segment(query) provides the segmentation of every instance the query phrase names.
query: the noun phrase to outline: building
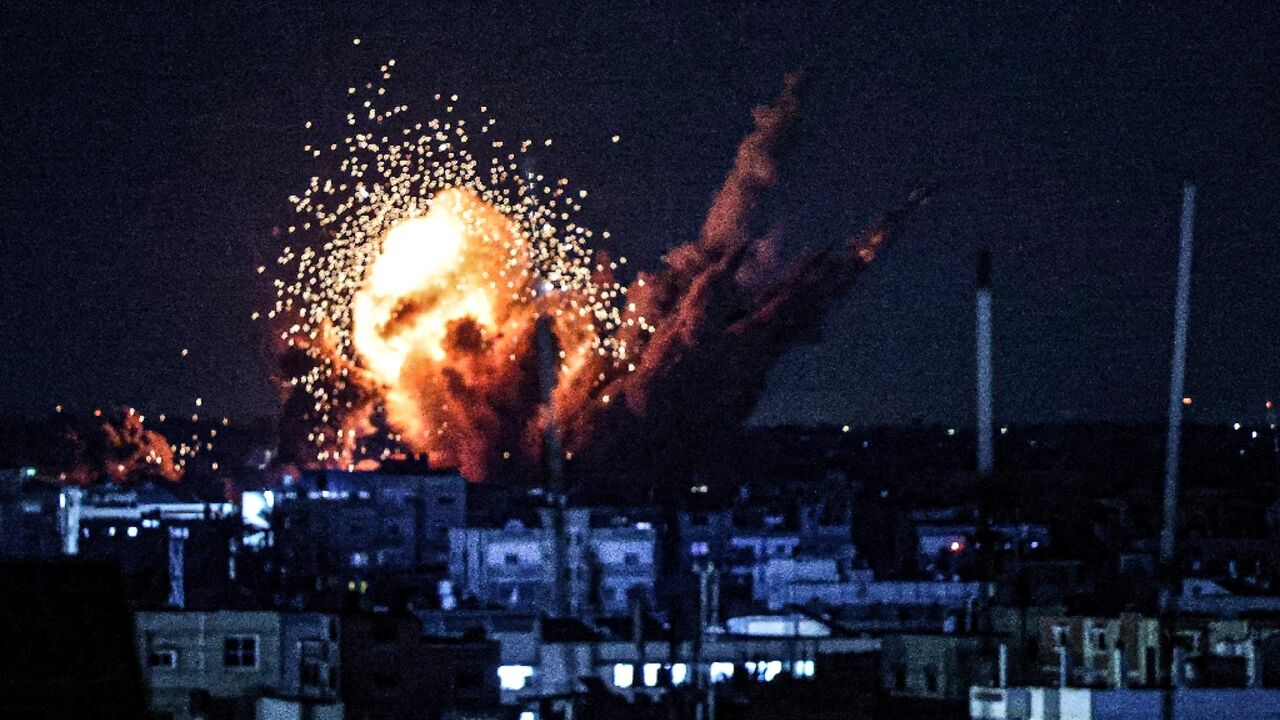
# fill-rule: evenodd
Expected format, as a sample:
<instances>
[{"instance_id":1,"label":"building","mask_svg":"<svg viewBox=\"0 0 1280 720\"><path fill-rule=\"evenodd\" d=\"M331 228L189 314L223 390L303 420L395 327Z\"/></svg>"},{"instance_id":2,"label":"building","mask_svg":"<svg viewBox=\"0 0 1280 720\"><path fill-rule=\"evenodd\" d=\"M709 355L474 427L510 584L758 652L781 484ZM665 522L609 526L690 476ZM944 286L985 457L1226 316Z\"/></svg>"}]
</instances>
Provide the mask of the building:
<instances>
[{"instance_id":1,"label":"building","mask_svg":"<svg viewBox=\"0 0 1280 720\"><path fill-rule=\"evenodd\" d=\"M333 705L338 701L339 623L336 618L320 614L284 613L272 611L163 611L136 613L138 655L152 693L151 701L153 713L175 720L185 720L215 713L225 717L252 718L260 697L286 698L318 705Z\"/></svg>"},{"instance_id":2,"label":"building","mask_svg":"<svg viewBox=\"0 0 1280 720\"><path fill-rule=\"evenodd\" d=\"M1261 720L1275 717L1275 708L1280 706L1280 690L1224 688L1121 689L1033 687L984 687L974 686L969 695L969 716L974 720L1166 720L1216 720L1223 717L1238 720Z\"/></svg>"},{"instance_id":3,"label":"building","mask_svg":"<svg viewBox=\"0 0 1280 720\"><path fill-rule=\"evenodd\" d=\"M108 484L63 488L59 500L63 549L66 554L112 561L120 565L130 597L140 607L213 608L222 605L229 582L234 577L233 546L239 534L237 506L225 501L209 502L192 497L180 488L148 482L131 488Z\"/></svg>"},{"instance_id":4,"label":"building","mask_svg":"<svg viewBox=\"0 0 1280 720\"><path fill-rule=\"evenodd\" d=\"M368 590L386 604L396 592L406 601L422 602L437 595L436 584L446 573L449 529L465 526L467 489L465 478L453 471L394 474L376 472L315 471L268 491L244 494L246 533L257 547L270 545L270 552L278 561L275 582L285 604L300 607L319 598L331 606L349 589Z\"/></svg>"},{"instance_id":5,"label":"building","mask_svg":"<svg viewBox=\"0 0 1280 720\"><path fill-rule=\"evenodd\" d=\"M806 681L822 674L824 659L854 655L868 658L880 648L875 638L834 636L828 627L799 616L763 616L734 618L696 642L673 633L671 626L645 615L590 622L499 610L423 611L423 626L431 633L444 633L456 638L486 636L499 645L499 663L496 669L504 705L535 709L546 700L569 698L597 687L630 700L659 700L673 689L691 686L701 678L705 684L736 682L750 685L787 679Z\"/></svg>"},{"instance_id":6,"label":"building","mask_svg":"<svg viewBox=\"0 0 1280 720\"><path fill-rule=\"evenodd\" d=\"M946 702L963 702L968 696L970 686L977 684L993 684L997 671L998 639L988 635L932 633L892 633L881 637L881 687L893 697Z\"/></svg>"},{"instance_id":7,"label":"building","mask_svg":"<svg viewBox=\"0 0 1280 720\"><path fill-rule=\"evenodd\" d=\"M5 649L0 655L0 718L99 718L103 720L134 720L145 716L146 687L135 652L133 622L117 567L72 558L52 561L0 561L0 633Z\"/></svg>"},{"instance_id":8,"label":"building","mask_svg":"<svg viewBox=\"0 0 1280 720\"><path fill-rule=\"evenodd\" d=\"M457 637L426 637L417 617L385 614L352 616L344 619L341 644L344 669L342 681L343 695L348 720L436 720L450 713L465 713L467 717L491 717L500 707L499 682L499 644L475 633Z\"/></svg>"},{"instance_id":9,"label":"building","mask_svg":"<svg viewBox=\"0 0 1280 720\"><path fill-rule=\"evenodd\" d=\"M35 468L21 468L12 470L0 470L0 558L17 559L50 559L62 556L62 540L61 523L64 515L60 513L61 487L39 479Z\"/></svg>"},{"instance_id":10,"label":"building","mask_svg":"<svg viewBox=\"0 0 1280 720\"><path fill-rule=\"evenodd\" d=\"M571 508L565 514L570 582L569 607L574 616L583 613L611 616L628 615L636 602L652 606L657 572L656 533L649 522L635 522L611 513L593 513L585 508ZM450 532L449 575L456 598L514 609L555 611L551 590L555 582L553 539L547 510L536 528L514 520L502 528L458 528Z\"/></svg>"}]
</instances>

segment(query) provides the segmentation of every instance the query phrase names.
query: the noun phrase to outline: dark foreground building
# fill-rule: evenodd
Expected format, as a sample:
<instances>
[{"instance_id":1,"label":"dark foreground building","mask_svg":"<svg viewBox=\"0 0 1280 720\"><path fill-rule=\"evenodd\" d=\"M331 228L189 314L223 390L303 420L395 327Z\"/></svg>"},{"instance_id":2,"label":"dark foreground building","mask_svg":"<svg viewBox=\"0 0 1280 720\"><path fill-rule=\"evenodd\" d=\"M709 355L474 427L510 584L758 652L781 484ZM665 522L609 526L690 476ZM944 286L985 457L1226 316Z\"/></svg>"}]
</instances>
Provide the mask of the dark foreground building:
<instances>
[{"instance_id":1,"label":"dark foreground building","mask_svg":"<svg viewBox=\"0 0 1280 720\"><path fill-rule=\"evenodd\" d=\"M144 686L135 651L133 617L126 603L124 589L118 572L113 566L82 561L0 562L0 640L5 648L0 654L0 718L52 718L110 720L134 720L147 717Z\"/></svg>"}]
</instances>

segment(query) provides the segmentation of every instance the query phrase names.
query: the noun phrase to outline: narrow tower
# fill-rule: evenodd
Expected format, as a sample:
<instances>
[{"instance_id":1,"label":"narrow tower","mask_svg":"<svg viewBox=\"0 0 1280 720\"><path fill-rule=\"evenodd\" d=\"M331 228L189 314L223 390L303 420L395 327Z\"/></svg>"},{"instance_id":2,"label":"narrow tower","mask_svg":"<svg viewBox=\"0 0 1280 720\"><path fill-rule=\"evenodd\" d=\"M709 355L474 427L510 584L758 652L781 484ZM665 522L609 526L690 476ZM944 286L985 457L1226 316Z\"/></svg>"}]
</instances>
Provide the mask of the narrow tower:
<instances>
[{"instance_id":1,"label":"narrow tower","mask_svg":"<svg viewBox=\"0 0 1280 720\"><path fill-rule=\"evenodd\" d=\"M1168 573L1173 571L1179 487L1179 470L1182 414L1184 403L1185 363L1190 305L1191 275L1196 188L1192 183L1185 183L1180 228L1180 243L1170 388L1168 402L1168 427L1163 495L1163 521L1159 547L1161 564ZM1169 597L1166 591L1163 599L1168 603Z\"/></svg>"},{"instance_id":2,"label":"narrow tower","mask_svg":"<svg viewBox=\"0 0 1280 720\"><path fill-rule=\"evenodd\" d=\"M976 440L977 452L976 465L979 477L989 477L993 470L994 461L992 406L992 319L991 259L989 251L983 249L979 254L977 270L976 309L976 401L977 421Z\"/></svg>"}]
</instances>

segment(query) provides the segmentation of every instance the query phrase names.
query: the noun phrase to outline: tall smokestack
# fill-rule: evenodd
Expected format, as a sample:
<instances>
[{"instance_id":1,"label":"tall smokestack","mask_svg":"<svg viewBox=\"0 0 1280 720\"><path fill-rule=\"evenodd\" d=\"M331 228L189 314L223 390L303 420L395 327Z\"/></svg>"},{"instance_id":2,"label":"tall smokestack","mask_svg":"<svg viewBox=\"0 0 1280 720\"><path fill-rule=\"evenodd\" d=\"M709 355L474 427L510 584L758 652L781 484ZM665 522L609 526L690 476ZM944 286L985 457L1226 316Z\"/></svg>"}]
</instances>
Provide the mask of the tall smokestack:
<instances>
[{"instance_id":1,"label":"tall smokestack","mask_svg":"<svg viewBox=\"0 0 1280 720\"><path fill-rule=\"evenodd\" d=\"M977 270L976 309L976 350L977 472L980 477L987 477L993 472L994 462L992 407L992 323L991 258L988 250L984 249L979 254Z\"/></svg>"},{"instance_id":2,"label":"tall smokestack","mask_svg":"<svg viewBox=\"0 0 1280 720\"><path fill-rule=\"evenodd\" d=\"M546 478L546 496L551 507L546 514L550 521L551 540L553 581L550 593L552 616L567 617L570 612L570 579L565 521L566 487L564 483L562 450L552 397L557 384L559 364L559 353L552 326L552 319L546 314L538 319L536 329L541 397L547 415L543 438L543 449Z\"/></svg>"},{"instance_id":3,"label":"tall smokestack","mask_svg":"<svg viewBox=\"0 0 1280 720\"><path fill-rule=\"evenodd\" d=\"M1182 413L1184 403L1185 361L1189 312L1196 186L1187 182L1184 186L1180 231L1180 245L1170 388L1168 406L1168 426L1165 474L1163 492L1163 522L1160 541L1160 560L1165 570L1171 572L1173 568L1179 485L1179 469ZM1167 602L1169 598L1167 589L1163 599Z\"/></svg>"}]
</instances>

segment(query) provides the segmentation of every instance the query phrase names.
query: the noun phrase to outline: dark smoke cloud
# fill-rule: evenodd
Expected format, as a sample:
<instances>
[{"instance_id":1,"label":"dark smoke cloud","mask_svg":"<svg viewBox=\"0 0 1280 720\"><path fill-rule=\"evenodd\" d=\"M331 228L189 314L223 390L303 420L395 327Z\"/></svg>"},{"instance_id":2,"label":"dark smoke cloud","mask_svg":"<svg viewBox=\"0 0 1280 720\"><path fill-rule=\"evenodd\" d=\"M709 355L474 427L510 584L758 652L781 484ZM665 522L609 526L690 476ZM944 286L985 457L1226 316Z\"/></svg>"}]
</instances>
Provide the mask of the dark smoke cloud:
<instances>
[{"instance_id":1,"label":"dark smoke cloud","mask_svg":"<svg viewBox=\"0 0 1280 720\"><path fill-rule=\"evenodd\" d=\"M141 415L131 408L119 408L107 415L89 420L71 420L63 428L55 469L60 479L73 484L84 485L106 479L118 484L146 481L178 482L184 473L175 465L174 451L168 442L160 433L144 428Z\"/></svg>"},{"instance_id":2,"label":"dark smoke cloud","mask_svg":"<svg viewBox=\"0 0 1280 720\"><path fill-rule=\"evenodd\" d=\"M754 110L755 129L740 145L733 168L714 201L698 239L670 250L664 270L639 276L627 296L657 329L648 339L639 333L628 339L634 348L636 372L616 373L597 395L609 395L610 402L593 401L586 392L565 392L557 403L565 448L574 455L570 465L578 494L588 496L665 492L723 458L758 402L768 375L783 354L795 345L816 340L830 304L841 296L899 226L907 211L923 200L923 192L913 196L904 208L887 214L861 235L815 255L779 262L774 237L754 238L749 227L763 193L777 183L776 155L798 113L799 76L792 75L773 104Z\"/></svg>"}]
</instances>

